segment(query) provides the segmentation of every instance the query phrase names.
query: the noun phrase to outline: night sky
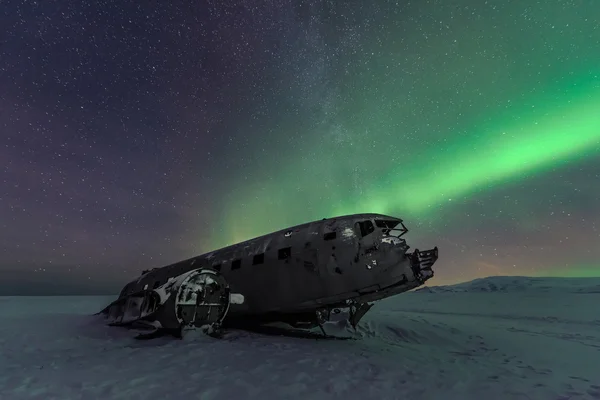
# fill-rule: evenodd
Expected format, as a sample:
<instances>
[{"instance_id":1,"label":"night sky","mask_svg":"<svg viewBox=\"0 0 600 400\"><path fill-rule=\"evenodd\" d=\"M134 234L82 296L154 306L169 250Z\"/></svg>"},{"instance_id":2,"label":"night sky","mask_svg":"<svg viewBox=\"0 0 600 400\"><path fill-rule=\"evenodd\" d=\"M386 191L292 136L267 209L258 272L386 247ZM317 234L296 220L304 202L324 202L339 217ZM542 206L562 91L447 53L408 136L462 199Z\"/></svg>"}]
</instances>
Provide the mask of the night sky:
<instances>
[{"instance_id":1,"label":"night sky","mask_svg":"<svg viewBox=\"0 0 600 400\"><path fill-rule=\"evenodd\" d=\"M445 284L490 275L600 276L600 2L596 0L542 1L521 0L343 1L165 1L157 2L95 1L2 1L0 15L0 293L66 293L73 289L113 293L144 268L156 267L296 224L349 213L378 212L403 218L409 229L408 244L423 249L437 245L441 252L432 284Z\"/></svg>"}]
</instances>

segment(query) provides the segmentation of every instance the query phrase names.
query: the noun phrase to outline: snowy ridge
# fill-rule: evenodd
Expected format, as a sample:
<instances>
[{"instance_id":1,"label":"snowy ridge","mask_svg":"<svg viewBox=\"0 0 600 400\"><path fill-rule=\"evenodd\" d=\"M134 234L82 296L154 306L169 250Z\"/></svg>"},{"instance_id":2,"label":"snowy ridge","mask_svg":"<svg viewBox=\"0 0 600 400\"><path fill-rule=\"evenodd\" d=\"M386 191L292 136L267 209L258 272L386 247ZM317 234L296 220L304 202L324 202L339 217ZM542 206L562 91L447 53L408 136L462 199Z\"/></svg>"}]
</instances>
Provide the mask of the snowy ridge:
<instances>
[{"instance_id":1,"label":"snowy ridge","mask_svg":"<svg viewBox=\"0 0 600 400\"><path fill-rule=\"evenodd\" d=\"M462 291L428 293L424 291L407 293L377 303L365 317L354 334L341 324L329 326L330 332L351 335L358 340L333 341L264 335L242 331L228 331L223 340L192 334L181 341L167 338L141 342L133 340L130 331L105 326L91 314L112 301L114 297L0 297L0 398L13 400L30 399L262 399L486 399L600 399L600 295L592 291L598 280L508 278L500 277L457 285ZM502 289L470 292L463 288L490 288L489 282Z\"/></svg>"},{"instance_id":2,"label":"snowy ridge","mask_svg":"<svg viewBox=\"0 0 600 400\"><path fill-rule=\"evenodd\" d=\"M538 277L502 276L496 276L492 277L481 278L459 284L442 286L428 286L415 290L415 292L428 293L470 293L493 292L511 293L522 292L551 292L574 293L596 293L600 294L600 278L572 278Z\"/></svg>"}]
</instances>

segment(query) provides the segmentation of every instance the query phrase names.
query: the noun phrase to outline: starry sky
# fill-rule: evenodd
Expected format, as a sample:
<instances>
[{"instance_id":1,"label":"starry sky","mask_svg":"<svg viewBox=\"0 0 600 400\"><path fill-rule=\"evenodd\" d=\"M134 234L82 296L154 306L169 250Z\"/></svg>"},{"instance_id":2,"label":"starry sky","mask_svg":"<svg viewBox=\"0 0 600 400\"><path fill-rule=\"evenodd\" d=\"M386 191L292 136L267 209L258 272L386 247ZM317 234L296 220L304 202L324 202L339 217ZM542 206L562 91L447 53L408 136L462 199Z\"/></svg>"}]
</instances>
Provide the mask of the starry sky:
<instances>
[{"instance_id":1,"label":"starry sky","mask_svg":"<svg viewBox=\"0 0 600 400\"><path fill-rule=\"evenodd\" d=\"M433 284L452 283L489 275L600 276L600 25L598 0L545 0L301 1L279 0L136 2L108 1L44 1L2 0L0 16L0 294L65 293L75 290L113 293L143 269L163 265L298 223L357 212L379 212L403 218L410 230L406 241L415 248L441 248Z\"/></svg>"}]
</instances>

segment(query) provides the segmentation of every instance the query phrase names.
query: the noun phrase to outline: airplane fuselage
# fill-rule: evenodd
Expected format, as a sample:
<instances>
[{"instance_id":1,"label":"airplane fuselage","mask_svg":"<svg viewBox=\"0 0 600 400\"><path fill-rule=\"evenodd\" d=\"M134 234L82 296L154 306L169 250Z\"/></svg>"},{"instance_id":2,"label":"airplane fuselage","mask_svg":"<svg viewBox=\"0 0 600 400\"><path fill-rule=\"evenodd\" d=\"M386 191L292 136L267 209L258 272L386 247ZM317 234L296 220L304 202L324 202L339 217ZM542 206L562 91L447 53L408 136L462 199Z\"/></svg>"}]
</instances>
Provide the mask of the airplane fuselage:
<instances>
[{"instance_id":1,"label":"airplane fuselage","mask_svg":"<svg viewBox=\"0 0 600 400\"><path fill-rule=\"evenodd\" d=\"M232 292L243 294L245 300L243 304L231 304L227 319L233 319L243 316L272 316L275 321L278 315L299 315L323 308L341 307L349 302L367 302L377 300L409 290L420 285L434 274L430 267L437 258L437 248L425 253L431 260L419 263L419 252L406 254L409 247L401 236L407 231L400 219L380 214L355 214L311 222L278 231L163 267L153 269L128 284L123 290L120 297L143 290L156 288L166 283L169 279L191 270L199 268L209 268L219 271L229 284Z\"/></svg>"}]
</instances>

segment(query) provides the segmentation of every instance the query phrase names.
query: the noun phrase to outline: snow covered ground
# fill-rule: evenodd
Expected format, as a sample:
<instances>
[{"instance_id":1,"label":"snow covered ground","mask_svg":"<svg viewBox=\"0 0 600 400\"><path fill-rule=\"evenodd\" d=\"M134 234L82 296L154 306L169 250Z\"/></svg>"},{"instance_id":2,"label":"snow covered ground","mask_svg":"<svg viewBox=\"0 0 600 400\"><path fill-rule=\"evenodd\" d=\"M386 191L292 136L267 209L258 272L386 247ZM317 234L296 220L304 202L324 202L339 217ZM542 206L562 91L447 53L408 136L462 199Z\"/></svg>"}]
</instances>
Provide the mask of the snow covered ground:
<instances>
[{"instance_id":1,"label":"snow covered ground","mask_svg":"<svg viewBox=\"0 0 600 400\"><path fill-rule=\"evenodd\" d=\"M337 341L268 336L240 331L229 332L224 340L195 336L179 340L164 338L151 341L135 341L128 330L106 327L89 315L105 306L114 297L0 297L0 400L35 399L315 399L600 399L600 279L530 278L496 277L453 286L427 288L378 303L362 321L358 340Z\"/></svg>"}]
</instances>

